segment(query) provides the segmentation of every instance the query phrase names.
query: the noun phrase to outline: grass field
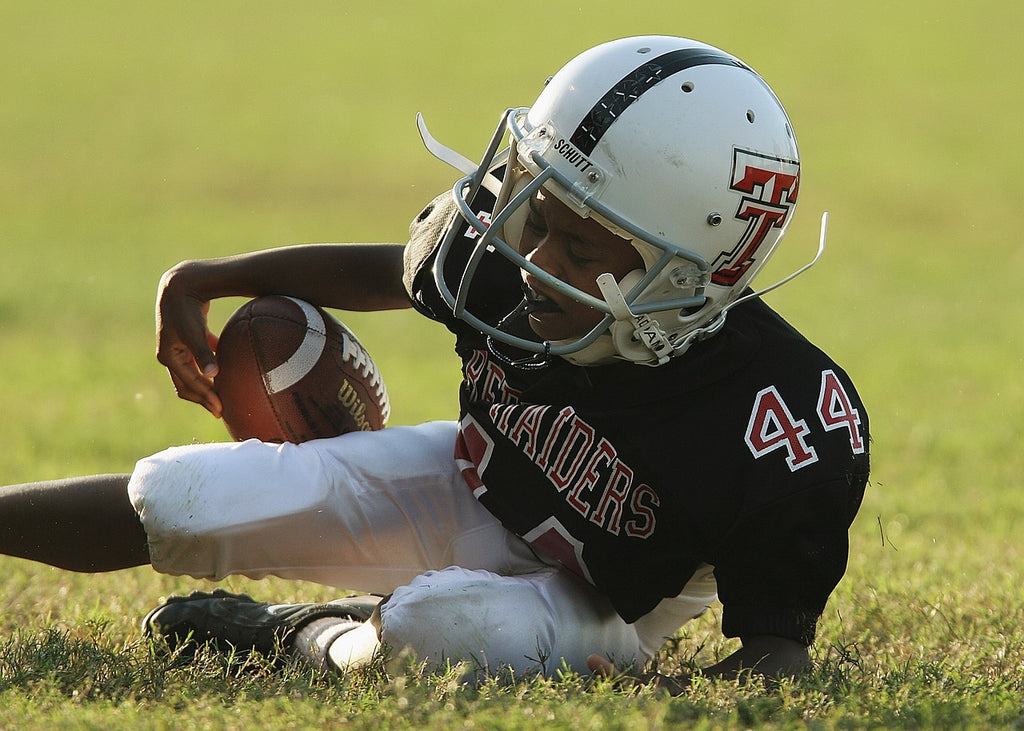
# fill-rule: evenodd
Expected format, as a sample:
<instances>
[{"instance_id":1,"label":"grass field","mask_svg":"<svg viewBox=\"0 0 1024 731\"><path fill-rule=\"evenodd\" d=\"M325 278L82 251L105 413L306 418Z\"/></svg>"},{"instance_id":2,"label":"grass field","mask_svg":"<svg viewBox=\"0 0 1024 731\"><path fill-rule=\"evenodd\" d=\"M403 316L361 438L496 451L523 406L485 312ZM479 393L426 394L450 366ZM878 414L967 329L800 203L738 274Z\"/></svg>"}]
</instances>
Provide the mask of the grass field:
<instances>
[{"instance_id":1,"label":"grass field","mask_svg":"<svg viewBox=\"0 0 1024 731\"><path fill-rule=\"evenodd\" d=\"M1024 463L1019 436L1024 430L1024 306L1018 292L1024 271L1020 69L1024 6L1012 0L828 3L522 3L501 7L468 2L362 4L326 2L3 3L0 21L0 483L130 469L137 457L173 444L224 439L222 426L176 398L153 355L152 300L159 273L179 260L307 241L403 241L407 222L452 175L420 149L412 117L422 110L435 135L474 158L505 107L530 103L544 79L573 54L604 39L648 31L693 36L736 52L770 80L794 119L804 163L801 211L764 282L811 257L821 210L832 212L830 249L819 266L768 300L848 368L870 409L874 439L872 484L853 532L850 568L821 621L814 674L776 689L705 682L679 700L623 692L579 678L470 690L445 677L373 673L330 681L257 667L237 677L215 656L181 669L151 655L137 632L138 619L162 596L195 588L196 582L140 570L88 577L0 558L0 728L262 728L348 726L355 728L951 728L1024 727ZM409 313L344 317L374 354L388 381L397 425L454 416L457 367L446 332ZM685 630L665 664L705 663L732 650L711 614ZM236 580L226 586L284 600L330 597L322 586ZM236 303L223 301L212 313L221 322Z\"/></svg>"}]
</instances>

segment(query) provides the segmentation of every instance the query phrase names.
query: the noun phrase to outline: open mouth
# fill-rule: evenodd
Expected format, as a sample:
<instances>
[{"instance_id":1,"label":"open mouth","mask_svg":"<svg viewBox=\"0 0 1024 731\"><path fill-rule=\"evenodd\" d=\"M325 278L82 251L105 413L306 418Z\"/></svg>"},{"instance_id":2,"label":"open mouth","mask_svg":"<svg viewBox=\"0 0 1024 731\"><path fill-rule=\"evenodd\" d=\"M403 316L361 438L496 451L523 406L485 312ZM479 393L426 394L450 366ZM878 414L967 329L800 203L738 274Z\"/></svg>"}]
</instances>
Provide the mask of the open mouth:
<instances>
[{"instance_id":1,"label":"open mouth","mask_svg":"<svg viewBox=\"0 0 1024 731\"><path fill-rule=\"evenodd\" d=\"M526 313L529 314L540 312L554 313L563 311L555 301L529 287L524 287L524 308Z\"/></svg>"}]
</instances>

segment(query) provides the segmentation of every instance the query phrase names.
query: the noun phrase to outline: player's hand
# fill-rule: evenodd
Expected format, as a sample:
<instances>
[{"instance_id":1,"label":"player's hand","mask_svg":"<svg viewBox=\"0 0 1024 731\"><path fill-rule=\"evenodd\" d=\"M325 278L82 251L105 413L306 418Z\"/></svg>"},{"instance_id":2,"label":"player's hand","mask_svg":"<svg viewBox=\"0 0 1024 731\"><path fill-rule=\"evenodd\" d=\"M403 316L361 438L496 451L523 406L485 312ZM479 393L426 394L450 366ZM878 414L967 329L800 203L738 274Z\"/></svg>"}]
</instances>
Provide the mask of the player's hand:
<instances>
[{"instance_id":1,"label":"player's hand","mask_svg":"<svg viewBox=\"0 0 1024 731\"><path fill-rule=\"evenodd\" d=\"M168 270L161 279L158 291L156 307L157 360L167 368L178 397L200 404L217 417L221 417L222 405L213 387L213 377L218 373L214 353L218 338L208 329L207 318L209 302L196 294L186 285L181 266Z\"/></svg>"},{"instance_id":2,"label":"player's hand","mask_svg":"<svg viewBox=\"0 0 1024 731\"><path fill-rule=\"evenodd\" d=\"M675 678L658 673L649 673L635 674L618 670L613 663L601 655L592 654L587 657L588 668L595 676L612 679L617 687L628 689L641 685L651 685L666 692L672 696L677 696L684 692L689 684L689 678L685 677Z\"/></svg>"}]
</instances>

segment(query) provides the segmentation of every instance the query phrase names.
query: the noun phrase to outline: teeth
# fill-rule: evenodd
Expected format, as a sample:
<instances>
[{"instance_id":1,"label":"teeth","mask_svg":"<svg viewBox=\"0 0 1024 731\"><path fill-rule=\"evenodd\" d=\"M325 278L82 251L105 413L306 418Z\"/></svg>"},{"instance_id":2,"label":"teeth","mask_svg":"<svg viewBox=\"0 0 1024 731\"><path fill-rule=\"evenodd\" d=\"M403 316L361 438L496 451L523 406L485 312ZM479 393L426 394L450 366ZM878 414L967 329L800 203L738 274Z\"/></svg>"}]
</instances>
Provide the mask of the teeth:
<instances>
[{"instance_id":1,"label":"teeth","mask_svg":"<svg viewBox=\"0 0 1024 731\"><path fill-rule=\"evenodd\" d=\"M525 288L525 304L528 312L541 311L545 311L552 312L561 310L556 303L550 298L529 288Z\"/></svg>"}]
</instances>

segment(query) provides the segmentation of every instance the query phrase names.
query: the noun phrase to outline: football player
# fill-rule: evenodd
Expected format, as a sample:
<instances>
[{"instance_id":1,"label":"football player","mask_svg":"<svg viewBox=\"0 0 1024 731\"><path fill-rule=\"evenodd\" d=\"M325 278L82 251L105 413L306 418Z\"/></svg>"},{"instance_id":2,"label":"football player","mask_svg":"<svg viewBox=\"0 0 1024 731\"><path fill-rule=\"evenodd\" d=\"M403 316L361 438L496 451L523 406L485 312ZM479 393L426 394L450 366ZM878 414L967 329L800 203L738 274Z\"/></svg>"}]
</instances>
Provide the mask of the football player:
<instances>
[{"instance_id":1,"label":"football player","mask_svg":"<svg viewBox=\"0 0 1024 731\"><path fill-rule=\"evenodd\" d=\"M202 640L268 651L278 643L324 668L348 669L390 649L410 649L430 666L465 660L471 672L584 670L639 669L681 626L720 599L724 635L741 639L741 648L705 673L795 674L807 667L818 618L846 567L849 527L860 505L869 470L867 413L847 373L769 308L749 285L777 246L792 218L800 186L800 155L788 116L766 82L736 56L683 38L652 36L616 40L581 53L550 78L532 107L507 110L480 164L472 163L420 130L429 149L464 174L414 220L408 245L323 245L286 247L221 259L184 262L164 274L158 294L159 356L182 397L221 414L211 380L217 368L206 320L207 304L216 297L278 293L349 311L413 307L451 330L463 367L460 419L285 445L257 443L186 445L141 460L133 473L8 488L0 497L0 550L76 570L108 570L150 562L159 571L216 580L231 575L303 579L373 594L325 604L273 605L219 591L175 598L151 612L144 625L174 645Z\"/></svg>"}]
</instances>

